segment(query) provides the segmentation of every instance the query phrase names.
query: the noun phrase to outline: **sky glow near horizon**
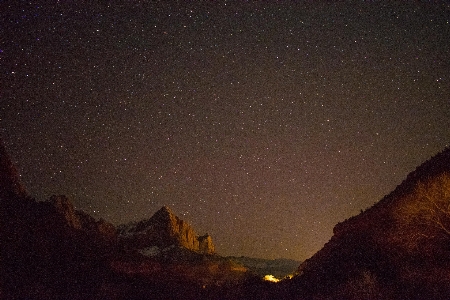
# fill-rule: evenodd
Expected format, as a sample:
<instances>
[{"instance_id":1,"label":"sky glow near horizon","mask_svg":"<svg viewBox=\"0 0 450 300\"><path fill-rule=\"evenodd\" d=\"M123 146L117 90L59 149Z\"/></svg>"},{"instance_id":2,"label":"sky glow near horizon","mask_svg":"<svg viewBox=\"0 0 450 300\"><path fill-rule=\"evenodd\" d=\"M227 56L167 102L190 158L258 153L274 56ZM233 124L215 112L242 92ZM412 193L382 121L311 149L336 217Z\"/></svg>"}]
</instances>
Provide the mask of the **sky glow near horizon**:
<instances>
[{"instance_id":1,"label":"sky glow near horizon","mask_svg":"<svg viewBox=\"0 0 450 300\"><path fill-rule=\"evenodd\" d=\"M251 257L306 259L320 249L331 238L333 226L372 205L394 189L417 166L449 145L450 131L450 23L449 4L387 3L300 3L284 2L280 4L227 2L213 3L152 3L134 1L127 4L116 3L84 5L76 3L34 4L0 3L1 25L6 37L0 41L1 80L0 133L30 194L43 201L54 194L64 194L70 197L77 208L117 224L149 218L165 204L182 219L190 222L199 234L210 233L219 254Z\"/></svg>"}]
</instances>

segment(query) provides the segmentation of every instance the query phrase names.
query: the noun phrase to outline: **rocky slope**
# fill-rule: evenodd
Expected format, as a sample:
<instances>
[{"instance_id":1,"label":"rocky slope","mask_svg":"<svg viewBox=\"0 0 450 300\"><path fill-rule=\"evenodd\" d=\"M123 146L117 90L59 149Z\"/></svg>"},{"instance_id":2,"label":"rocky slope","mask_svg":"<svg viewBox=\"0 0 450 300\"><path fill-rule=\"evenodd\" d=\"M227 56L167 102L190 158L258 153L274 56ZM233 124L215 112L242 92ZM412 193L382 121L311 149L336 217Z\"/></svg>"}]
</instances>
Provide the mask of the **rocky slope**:
<instances>
[{"instance_id":1,"label":"rocky slope","mask_svg":"<svg viewBox=\"0 0 450 300\"><path fill-rule=\"evenodd\" d=\"M49 202L53 205L57 212L65 221L66 225L74 229L83 231L89 234L94 235L100 236L106 239L117 239L117 231L114 225L111 224L102 219L96 220L92 217L84 212L79 210L75 210L73 205L69 198L63 195L54 195L50 197Z\"/></svg>"},{"instance_id":2,"label":"rocky slope","mask_svg":"<svg viewBox=\"0 0 450 300\"><path fill-rule=\"evenodd\" d=\"M118 228L122 242L129 248L133 248L143 250L147 250L148 254L153 253L157 254L158 252L171 247L182 247L189 250L204 254L215 254L215 248L212 239L209 235L199 236L190 224L182 220L175 215L169 207L165 206L159 210L149 219L126 225L119 225Z\"/></svg>"},{"instance_id":3,"label":"rocky slope","mask_svg":"<svg viewBox=\"0 0 450 300\"><path fill-rule=\"evenodd\" d=\"M420 166L405 179L395 190L369 209L335 226L333 236L323 248L300 266L298 275L290 283L288 298L305 298L387 299L440 299L444 295L450 295L450 149L446 149Z\"/></svg>"}]
</instances>

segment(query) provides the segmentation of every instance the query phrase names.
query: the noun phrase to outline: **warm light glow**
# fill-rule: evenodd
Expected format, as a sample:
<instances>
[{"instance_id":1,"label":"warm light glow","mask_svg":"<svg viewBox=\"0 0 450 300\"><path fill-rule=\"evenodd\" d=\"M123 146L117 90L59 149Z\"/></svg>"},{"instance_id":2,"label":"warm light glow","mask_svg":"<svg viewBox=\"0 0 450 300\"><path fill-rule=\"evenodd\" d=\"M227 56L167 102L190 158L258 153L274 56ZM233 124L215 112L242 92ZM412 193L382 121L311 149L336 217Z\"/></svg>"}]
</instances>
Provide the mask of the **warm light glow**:
<instances>
[{"instance_id":1,"label":"warm light glow","mask_svg":"<svg viewBox=\"0 0 450 300\"><path fill-rule=\"evenodd\" d=\"M281 281L272 275L265 275L263 278L264 280L274 282L278 282Z\"/></svg>"}]
</instances>

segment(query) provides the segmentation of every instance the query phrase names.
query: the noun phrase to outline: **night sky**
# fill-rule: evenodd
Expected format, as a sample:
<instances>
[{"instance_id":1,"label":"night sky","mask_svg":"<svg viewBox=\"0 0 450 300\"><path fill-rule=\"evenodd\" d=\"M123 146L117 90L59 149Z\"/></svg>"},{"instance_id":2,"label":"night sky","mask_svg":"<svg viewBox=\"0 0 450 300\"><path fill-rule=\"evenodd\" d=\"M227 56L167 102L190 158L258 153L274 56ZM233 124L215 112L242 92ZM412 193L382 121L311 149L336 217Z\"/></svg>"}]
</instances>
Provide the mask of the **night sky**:
<instances>
[{"instance_id":1,"label":"night sky","mask_svg":"<svg viewBox=\"0 0 450 300\"><path fill-rule=\"evenodd\" d=\"M199 234L211 233L219 254L274 258L282 257L302 260L314 254L331 237L333 226L369 207L393 190L414 168L450 144L450 6L444 3L420 4L416 1L331 3L312 1L303 4L288 2L156 2L122 1L93 4L83 1L56 1L52 4L40 4L36 1L1 1L0 6L0 64L1 68L0 105L0 133L29 193L41 201L55 193L70 196L76 208L116 224L148 218L165 204L181 218L190 222Z\"/></svg>"}]
</instances>

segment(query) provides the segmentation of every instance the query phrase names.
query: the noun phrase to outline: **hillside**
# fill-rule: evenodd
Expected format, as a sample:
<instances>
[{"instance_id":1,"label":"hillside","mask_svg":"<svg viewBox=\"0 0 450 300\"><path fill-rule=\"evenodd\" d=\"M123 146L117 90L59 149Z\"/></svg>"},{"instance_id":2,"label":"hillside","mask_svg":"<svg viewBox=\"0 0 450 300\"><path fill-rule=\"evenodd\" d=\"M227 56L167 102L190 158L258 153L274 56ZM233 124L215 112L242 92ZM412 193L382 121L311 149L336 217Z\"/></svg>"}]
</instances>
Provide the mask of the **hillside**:
<instances>
[{"instance_id":1,"label":"hillside","mask_svg":"<svg viewBox=\"0 0 450 300\"><path fill-rule=\"evenodd\" d=\"M299 299L304 297L362 299L360 298L383 299L439 299L450 292L450 149L446 149L421 165L404 180L396 189L373 206L360 214L336 225L334 229L334 234L328 243L317 253L300 266L298 275L290 283L290 297Z\"/></svg>"}]
</instances>

